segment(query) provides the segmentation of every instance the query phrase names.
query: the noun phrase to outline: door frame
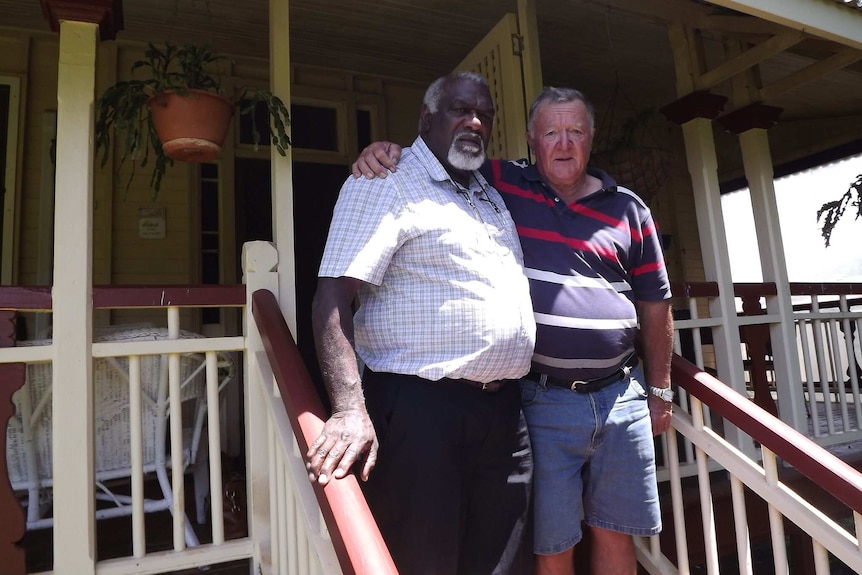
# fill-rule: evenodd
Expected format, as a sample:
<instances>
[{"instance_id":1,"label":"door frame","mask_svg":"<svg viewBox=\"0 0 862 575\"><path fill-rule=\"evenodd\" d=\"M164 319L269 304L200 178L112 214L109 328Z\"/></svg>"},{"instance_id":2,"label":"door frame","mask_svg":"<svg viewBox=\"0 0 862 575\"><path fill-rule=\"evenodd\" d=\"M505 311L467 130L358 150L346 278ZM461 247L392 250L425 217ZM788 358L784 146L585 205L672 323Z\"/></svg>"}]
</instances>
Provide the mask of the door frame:
<instances>
[{"instance_id":1,"label":"door frame","mask_svg":"<svg viewBox=\"0 0 862 575\"><path fill-rule=\"evenodd\" d=\"M9 86L8 123L5 136L6 140L5 172L3 176L3 184L6 190L2 203L2 237L0 237L0 285L12 285L15 280L17 247L16 210L19 190L18 185L18 152L21 134L20 125L20 118L22 117L21 78L16 76L0 75L0 84Z\"/></svg>"}]
</instances>

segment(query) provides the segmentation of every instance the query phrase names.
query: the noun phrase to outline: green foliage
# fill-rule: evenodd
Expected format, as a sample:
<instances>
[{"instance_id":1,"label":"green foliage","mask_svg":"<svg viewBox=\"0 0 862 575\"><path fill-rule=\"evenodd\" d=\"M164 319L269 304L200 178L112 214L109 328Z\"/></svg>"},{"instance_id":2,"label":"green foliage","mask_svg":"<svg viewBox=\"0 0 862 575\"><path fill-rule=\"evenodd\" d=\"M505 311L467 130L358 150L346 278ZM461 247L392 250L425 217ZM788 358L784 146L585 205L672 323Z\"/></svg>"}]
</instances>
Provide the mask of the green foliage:
<instances>
[{"instance_id":1,"label":"green foliage","mask_svg":"<svg viewBox=\"0 0 862 575\"><path fill-rule=\"evenodd\" d=\"M246 87L239 100L238 109L239 115L250 114L253 120L255 107L258 102L265 103L270 116L270 123L271 143L282 156L286 155L286 150L291 144L290 140L286 133L286 127L289 123L289 113L282 100L268 91L255 87ZM255 122L252 122L252 132L255 151L260 141L260 133Z\"/></svg>"},{"instance_id":2,"label":"green foliage","mask_svg":"<svg viewBox=\"0 0 862 575\"><path fill-rule=\"evenodd\" d=\"M862 174L860 174L855 181L851 183L847 191L837 200L825 203L821 207L817 213L817 221L820 222L822 216L823 220L821 230L821 234L824 239L825 246L829 247L831 239L831 235L835 226L844 214L848 206L855 206L855 219L862 217Z\"/></svg>"},{"instance_id":3,"label":"green foliage","mask_svg":"<svg viewBox=\"0 0 862 575\"><path fill-rule=\"evenodd\" d=\"M120 163L121 170L127 160L132 164L126 186L127 193L137 166L147 167L152 152L154 160L150 186L153 192L153 200L157 197L166 167L175 163L162 152L162 144L155 131L146 103L152 96L169 89L181 95L193 89L222 94L220 78L217 73L218 64L227 58L212 51L209 47L189 44L178 46L169 43L159 46L150 43L144 54L144 59L134 62L131 69L133 74L139 70L147 72L147 78L119 82L106 90L96 102L95 142L97 155L101 152L101 167L106 164L114 140L120 143L122 149ZM272 143L283 157L291 143L286 131L290 123L288 110L282 101L267 90L258 87L248 86L240 89L233 102L242 102L238 109L240 115L251 114L255 146L260 142L260 131L254 120L254 105L263 101L269 112Z\"/></svg>"}]
</instances>

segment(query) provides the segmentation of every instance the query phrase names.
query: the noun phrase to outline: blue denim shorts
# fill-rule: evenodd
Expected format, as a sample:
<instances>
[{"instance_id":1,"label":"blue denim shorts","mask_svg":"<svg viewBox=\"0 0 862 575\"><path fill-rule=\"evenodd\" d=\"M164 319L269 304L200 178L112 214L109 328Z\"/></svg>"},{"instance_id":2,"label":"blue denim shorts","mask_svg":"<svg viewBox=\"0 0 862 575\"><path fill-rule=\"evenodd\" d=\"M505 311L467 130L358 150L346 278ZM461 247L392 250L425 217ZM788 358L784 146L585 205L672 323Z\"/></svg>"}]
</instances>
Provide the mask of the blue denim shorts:
<instances>
[{"instance_id":1,"label":"blue denim shorts","mask_svg":"<svg viewBox=\"0 0 862 575\"><path fill-rule=\"evenodd\" d=\"M573 547L582 538L581 523L582 517L588 525L636 536L656 535L661 529L661 516L656 481L654 445L642 371L638 366L629 377L593 393L584 394L558 387L543 386L527 379L520 380L523 407L532 443L534 463L534 549L535 554L556 554Z\"/></svg>"}]
</instances>

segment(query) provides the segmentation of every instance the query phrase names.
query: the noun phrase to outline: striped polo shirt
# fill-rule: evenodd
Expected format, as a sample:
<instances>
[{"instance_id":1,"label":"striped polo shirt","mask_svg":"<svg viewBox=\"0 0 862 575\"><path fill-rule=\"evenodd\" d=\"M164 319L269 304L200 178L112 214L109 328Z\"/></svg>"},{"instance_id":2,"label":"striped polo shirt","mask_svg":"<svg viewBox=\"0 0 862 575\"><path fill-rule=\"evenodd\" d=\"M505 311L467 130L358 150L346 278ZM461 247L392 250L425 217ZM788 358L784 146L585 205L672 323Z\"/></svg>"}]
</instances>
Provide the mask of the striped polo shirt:
<instances>
[{"instance_id":1,"label":"striped polo shirt","mask_svg":"<svg viewBox=\"0 0 862 575\"><path fill-rule=\"evenodd\" d=\"M576 380L585 380L607 375L620 366L633 352L638 327L635 301L661 301L671 297L669 282L656 226L646 205L632 191L617 185L604 171L590 168L587 173L602 180L603 188L568 205L544 184L537 168L526 161L510 162L490 160L482 167L483 174L501 194L516 224L522 246L537 327L536 346L532 361L535 369L553 376Z\"/></svg>"}]
</instances>

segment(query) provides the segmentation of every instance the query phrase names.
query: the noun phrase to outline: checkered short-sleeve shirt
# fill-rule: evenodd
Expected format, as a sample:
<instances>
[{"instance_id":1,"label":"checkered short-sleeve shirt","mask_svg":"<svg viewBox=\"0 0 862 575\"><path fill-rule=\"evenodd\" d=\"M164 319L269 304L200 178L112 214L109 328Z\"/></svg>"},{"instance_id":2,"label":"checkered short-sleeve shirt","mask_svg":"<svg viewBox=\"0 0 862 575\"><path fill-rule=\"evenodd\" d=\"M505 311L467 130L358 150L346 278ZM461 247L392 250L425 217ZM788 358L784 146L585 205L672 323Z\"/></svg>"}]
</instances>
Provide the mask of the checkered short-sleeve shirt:
<instances>
[{"instance_id":1,"label":"checkered short-sleeve shirt","mask_svg":"<svg viewBox=\"0 0 862 575\"><path fill-rule=\"evenodd\" d=\"M359 289L360 307L354 318L356 351L367 366L376 371L411 374L435 381L444 377L484 382L520 377L528 371L535 338L535 326L527 281L523 271L523 256L513 221L500 196L477 171L468 190L453 181L420 137L411 148L404 148L397 172L384 179L348 179L340 191L319 273L321 277L351 277L365 282Z\"/></svg>"}]
</instances>

